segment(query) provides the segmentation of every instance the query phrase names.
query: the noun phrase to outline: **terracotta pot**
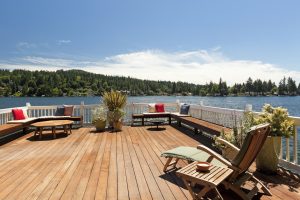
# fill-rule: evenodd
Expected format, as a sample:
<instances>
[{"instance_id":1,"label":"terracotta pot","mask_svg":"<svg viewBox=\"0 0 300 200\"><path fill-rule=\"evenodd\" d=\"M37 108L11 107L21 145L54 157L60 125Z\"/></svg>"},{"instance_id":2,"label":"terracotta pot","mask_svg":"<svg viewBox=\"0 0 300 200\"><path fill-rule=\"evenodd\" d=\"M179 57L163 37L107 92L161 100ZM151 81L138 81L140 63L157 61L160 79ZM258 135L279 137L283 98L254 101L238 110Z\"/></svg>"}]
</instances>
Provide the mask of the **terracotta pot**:
<instances>
[{"instance_id":1,"label":"terracotta pot","mask_svg":"<svg viewBox=\"0 0 300 200\"><path fill-rule=\"evenodd\" d=\"M120 131L122 130L122 125L123 127L122 121L116 121L112 123L114 124L113 125L114 131L117 131L115 132Z\"/></svg>"},{"instance_id":2,"label":"terracotta pot","mask_svg":"<svg viewBox=\"0 0 300 200\"><path fill-rule=\"evenodd\" d=\"M94 124L97 132L98 131L104 131L106 126L106 120L98 120L94 122Z\"/></svg>"},{"instance_id":3,"label":"terracotta pot","mask_svg":"<svg viewBox=\"0 0 300 200\"><path fill-rule=\"evenodd\" d=\"M277 171L279 159L282 138L280 137L278 137L268 136L261 150L256 159L256 166L258 170L268 173L276 173Z\"/></svg>"}]
</instances>

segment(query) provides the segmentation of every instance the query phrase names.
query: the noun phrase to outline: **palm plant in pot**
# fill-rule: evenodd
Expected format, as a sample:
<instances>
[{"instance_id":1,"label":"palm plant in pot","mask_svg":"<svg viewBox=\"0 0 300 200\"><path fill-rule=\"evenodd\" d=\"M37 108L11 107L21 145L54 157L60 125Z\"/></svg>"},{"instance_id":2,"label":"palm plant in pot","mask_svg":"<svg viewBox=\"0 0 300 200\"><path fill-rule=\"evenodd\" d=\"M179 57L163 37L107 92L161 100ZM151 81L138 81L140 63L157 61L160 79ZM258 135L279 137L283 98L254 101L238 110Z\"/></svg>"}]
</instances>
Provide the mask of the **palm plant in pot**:
<instances>
[{"instance_id":1,"label":"palm plant in pot","mask_svg":"<svg viewBox=\"0 0 300 200\"><path fill-rule=\"evenodd\" d=\"M270 173L276 173L278 166L279 159L279 155L281 150L281 141L282 137L289 137L293 135L294 131L294 121L289 118L287 109L280 107L273 108L270 104L265 104L262 110L262 114L258 115L255 119L255 124L265 123L269 123L271 127L270 135L269 135L256 160L256 165L259 170Z\"/></svg>"},{"instance_id":2,"label":"palm plant in pot","mask_svg":"<svg viewBox=\"0 0 300 200\"><path fill-rule=\"evenodd\" d=\"M106 126L107 116L107 111L103 105L101 105L97 107L93 110L92 111L92 123L95 127L97 132L98 131L104 131Z\"/></svg>"},{"instance_id":3,"label":"palm plant in pot","mask_svg":"<svg viewBox=\"0 0 300 200\"><path fill-rule=\"evenodd\" d=\"M114 120L115 122L114 116L117 116L117 113L120 114L121 109L124 112L123 110L126 105L127 100L127 96L118 91L113 91L113 90L109 92L105 92L103 96L103 102L105 106L106 106L108 111L107 114L110 127L113 127ZM124 115L123 113L123 115L122 118ZM116 113L114 113L115 111Z\"/></svg>"}]
</instances>

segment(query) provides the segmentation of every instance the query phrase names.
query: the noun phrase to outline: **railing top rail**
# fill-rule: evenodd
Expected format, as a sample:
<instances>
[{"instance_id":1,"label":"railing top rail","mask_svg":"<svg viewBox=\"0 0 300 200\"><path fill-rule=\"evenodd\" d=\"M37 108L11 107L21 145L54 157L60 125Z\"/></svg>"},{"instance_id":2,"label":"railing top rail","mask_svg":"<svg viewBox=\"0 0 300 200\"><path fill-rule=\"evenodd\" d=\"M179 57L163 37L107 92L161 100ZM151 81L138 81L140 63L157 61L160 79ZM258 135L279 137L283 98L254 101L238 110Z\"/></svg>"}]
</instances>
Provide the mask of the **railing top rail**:
<instances>
[{"instance_id":1,"label":"railing top rail","mask_svg":"<svg viewBox=\"0 0 300 200\"><path fill-rule=\"evenodd\" d=\"M12 109L16 108L20 109L24 109L28 107L25 106L23 107L18 107L10 108L0 109L0 114L7 113L11 112L12 110Z\"/></svg>"}]
</instances>

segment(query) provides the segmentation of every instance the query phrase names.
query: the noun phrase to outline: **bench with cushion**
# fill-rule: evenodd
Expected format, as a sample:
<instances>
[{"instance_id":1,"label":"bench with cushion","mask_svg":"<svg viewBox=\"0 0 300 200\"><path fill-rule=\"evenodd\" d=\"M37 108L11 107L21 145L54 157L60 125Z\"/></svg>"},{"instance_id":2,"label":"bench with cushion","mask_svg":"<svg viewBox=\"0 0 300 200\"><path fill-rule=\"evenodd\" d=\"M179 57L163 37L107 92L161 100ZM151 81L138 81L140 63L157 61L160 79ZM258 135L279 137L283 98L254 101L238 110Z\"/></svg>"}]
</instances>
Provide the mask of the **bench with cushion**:
<instances>
[{"instance_id":1,"label":"bench with cushion","mask_svg":"<svg viewBox=\"0 0 300 200\"><path fill-rule=\"evenodd\" d=\"M70 120L78 122L81 127L83 124L83 117L81 116L71 116L72 115L73 111L73 106L65 106L63 107L58 107L55 116L48 116L32 117L28 117L27 114L27 109L12 109L14 120L9 120L6 124L0 125L0 137L3 137L12 133L19 131L23 129L23 133L25 134L28 127L32 124L36 122L42 121L53 120ZM70 116L63 115L65 114L69 114Z\"/></svg>"},{"instance_id":2,"label":"bench with cushion","mask_svg":"<svg viewBox=\"0 0 300 200\"><path fill-rule=\"evenodd\" d=\"M132 126L136 121L136 119L140 119L142 125L143 127L145 123L145 119L158 118L167 118L169 124L171 124L171 113L169 112L165 112L164 105L165 104L149 104L148 107L148 112L145 112L141 114L132 114Z\"/></svg>"}]
</instances>

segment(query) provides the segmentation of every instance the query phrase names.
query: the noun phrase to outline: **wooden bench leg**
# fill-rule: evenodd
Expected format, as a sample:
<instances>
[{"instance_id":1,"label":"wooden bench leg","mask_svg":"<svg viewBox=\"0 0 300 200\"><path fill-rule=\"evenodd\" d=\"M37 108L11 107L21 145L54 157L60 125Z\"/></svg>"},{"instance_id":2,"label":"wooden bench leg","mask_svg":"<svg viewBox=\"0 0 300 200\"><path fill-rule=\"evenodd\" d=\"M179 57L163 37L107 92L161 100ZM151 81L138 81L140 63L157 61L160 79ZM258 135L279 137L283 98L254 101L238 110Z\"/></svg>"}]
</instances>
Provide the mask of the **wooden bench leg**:
<instances>
[{"instance_id":1,"label":"wooden bench leg","mask_svg":"<svg viewBox=\"0 0 300 200\"><path fill-rule=\"evenodd\" d=\"M142 117L142 126L144 126L144 117Z\"/></svg>"},{"instance_id":2,"label":"wooden bench leg","mask_svg":"<svg viewBox=\"0 0 300 200\"><path fill-rule=\"evenodd\" d=\"M171 124L171 116L168 117L169 123L170 126Z\"/></svg>"}]
</instances>

